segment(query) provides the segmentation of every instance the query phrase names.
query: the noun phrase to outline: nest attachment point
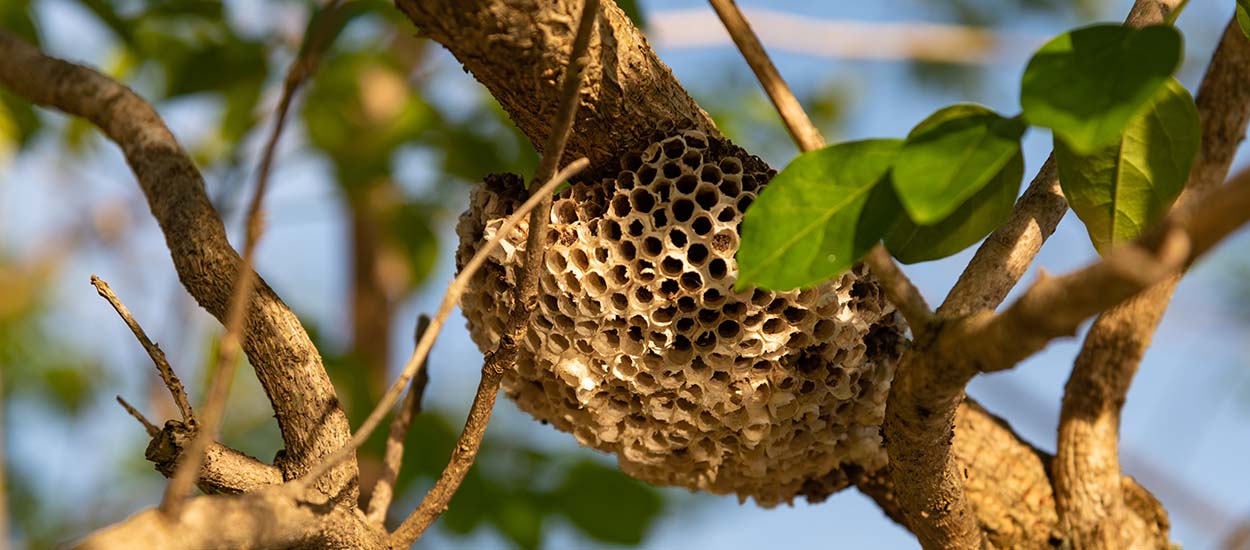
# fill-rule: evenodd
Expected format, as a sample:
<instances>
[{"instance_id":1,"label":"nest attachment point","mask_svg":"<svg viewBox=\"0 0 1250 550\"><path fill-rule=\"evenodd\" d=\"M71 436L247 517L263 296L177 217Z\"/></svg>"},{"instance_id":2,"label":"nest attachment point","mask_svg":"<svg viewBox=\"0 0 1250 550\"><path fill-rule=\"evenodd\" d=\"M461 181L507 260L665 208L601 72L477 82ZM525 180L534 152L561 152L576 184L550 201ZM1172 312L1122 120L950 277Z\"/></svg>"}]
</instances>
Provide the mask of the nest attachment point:
<instances>
[{"instance_id":1,"label":"nest attachment point","mask_svg":"<svg viewBox=\"0 0 1250 550\"><path fill-rule=\"evenodd\" d=\"M733 291L741 214L774 173L761 161L725 141L688 129L623 158L619 176L565 190L553 203L538 300L515 370L504 375L504 392L529 414L575 436L581 444L615 454L623 471L649 483L751 497L765 507L792 500L807 480L819 478L847 464L872 471L886 463L880 433L888 388L903 339L903 323L862 267L820 286L793 292ZM484 350L494 349L512 307L512 288L523 265L527 226L522 222L476 276L461 303L474 341ZM475 190L459 224L458 264L463 265L525 198L522 179L514 175L497 175Z\"/></svg>"}]
</instances>

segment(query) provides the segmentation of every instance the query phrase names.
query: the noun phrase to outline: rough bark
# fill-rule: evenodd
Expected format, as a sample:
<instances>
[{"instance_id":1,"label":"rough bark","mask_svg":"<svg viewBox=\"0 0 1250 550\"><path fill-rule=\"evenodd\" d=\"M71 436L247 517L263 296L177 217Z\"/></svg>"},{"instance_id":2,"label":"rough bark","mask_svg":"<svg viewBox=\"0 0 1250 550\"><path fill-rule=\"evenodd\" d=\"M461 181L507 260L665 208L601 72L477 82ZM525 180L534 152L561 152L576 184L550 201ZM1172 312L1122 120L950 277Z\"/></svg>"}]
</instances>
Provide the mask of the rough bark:
<instances>
[{"instance_id":1,"label":"rough bark","mask_svg":"<svg viewBox=\"0 0 1250 550\"><path fill-rule=\"evenodd\" d=\"M555 107L558 86L555 76L567 57L572 38L573 2L562 0L525 0L507 3L482 0L468 2L397 0L397 5L428 35L443 45L496 96L518 125L539 148L550 119L539 116ZM689 121L718 136L703 112L686 95L629 22L615 7L607 5L599 36L617 37L612 48L603 48L602 38L591 42L590 89L582 94L582 103L569 148L589 155L598 164L614 160L615 154L651 140L651 132L664 120ZM999 300L1006 295L1066 209L1052 171L1041 174L1024 202L1041 202L1036 219L1019 222L1036 236L1033 251L1018 254L1022 266L1009 284L1005 283ZM986 512L985 524L1030 523L1025 517L1013 518L1000 508L974 505L978 502L1009 502L996 493L1004 474L981 461L969 466L969 476L983 480L968 491L977 513ZM1013 435L999 439L995 447L976 443L976 438L956 439L956 446L968 444L970 449L997 448L998 452L1022 455L1033 449ZM877 490L865 483L860 486L887 511L898 509L891 492ZM1050 485L1040 466L1026 474L1012 473L1022 486ZM594 84L606 67L616 67L606 75L619 83L613 86ZM553 23L530 14L548 11L562 15ZM545 52L518 56L520 47L541 47ZM960 411L978 424L988 422L987 416ZM829 486L844 487L848 481L844 472L833 472L840 480ZM1053 526L1053 504L1041 522ZM656 106L643 99L649 94L658 99ZM629 113L631 109L654 109L649 113ZM1028 509L1020 512L1023 517L1036 512ZM976 451L958 454L972 457ZM1010 237L1003 237L1004 250Z\"/></svg>"},{"instance_id":2,"label":"rough bark","mask_svg":"<svg viewBox=\"0 0 1250 550\"><path fill-rule=\"evenodd\" d=\"M1055 462L1058 510L1064 526L1076 548L1164 547L1168 543L1166 530L1149 530L1150 521L1129 512L1129 503L1136 497L1121 490L1118 448L1120 413L1135 373L1181 277L1179 273L1125 303L1100 315L1089 331L1065 389ZM1250 111L1250 87L1246 86L1245 75L1250 73L1250 42L1242 35L1235 19L1228 24L1197 94L1203 143L1186 185L1186 191L1176 208L1183 209L1225 179L1237 148L1243 138Z\"/></svg>"},{"instance_id":3,"label":"rough bark","mask_svg":"<svg viewBox=\"0 0 1250 550\"><path fill-rule=\"evenodd\" d=\"M206 494L237 494L254 491L269 486L283 483L282 472L276 467L262 462L252 457L217 443L211 443L204 451L204 460L201 466L197 485ZM173 476L177 462L190 444L194 432L181 422L170 420L151 441L145 453L145 458L154 465L157 470L167 477Z\"/></svg>"},{"instance_id":4,"label":"rough bark","mask_svg":"<svg viewBox=\"0 0 1250 550\"><path fill-rule=\"evenodd\" d=\"M397 0L396 4L424 34L442 44L484 85L541 153L545 139L550 134L559 97L559 76L569 60L581 0L525 0L504 2L487 0ZM687 126L720 136L707 114L694 102L618 6L607 1L597 33L591 40L586 83L565 158L588 157L594 173L609 171L615 176L621 151L640 150L653 141L655 129L666 124Z\"/></svg>"},{"instance_id":5,"label":"rough bark","mask_svg":"<svg viewBox=\"0 0 1250 550\"><path fill-rule=\"evenodd\" d=\"M0 32L0 83L33 102L88 119L122 148L165 238L181 282L198 303L218 319L224 320L241 259L228 242L222 221L208 199L200 173L152 107L128 88L86 67L51 58L6 33ZM320 357L295 315L263 281L258 280L256 294L247 315L243 346L273 406L285 444L284 476L296 477L349 439L350 431ZM356 494L356 466L348 461L320 481L324 494L353 501Z\"/></svg>"},{"instance_id":6,"label":"rough bark","mask_svg":"<svg viewBox=\"0 0 1250 550\"><path fill-rule=\"evenodd\" d=\"M387 550L386 535L379 527L370 525L357 509L292 501L282 485L241 495L206 496L188 499L178 522L171 522L155 509L145 510L123 521L98 531L73 546L82 550L111 550L123 548L133 550L165 550L173 548L293 548Z\"/></svg>"}]
</instances>

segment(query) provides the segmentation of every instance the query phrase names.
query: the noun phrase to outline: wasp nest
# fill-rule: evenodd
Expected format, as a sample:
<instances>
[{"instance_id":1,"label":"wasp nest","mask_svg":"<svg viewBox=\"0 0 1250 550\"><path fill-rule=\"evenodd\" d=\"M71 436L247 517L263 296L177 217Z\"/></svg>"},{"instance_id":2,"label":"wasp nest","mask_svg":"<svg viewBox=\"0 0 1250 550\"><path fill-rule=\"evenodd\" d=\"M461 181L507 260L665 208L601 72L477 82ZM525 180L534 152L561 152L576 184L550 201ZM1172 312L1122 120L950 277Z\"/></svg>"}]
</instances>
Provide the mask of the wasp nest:
<instances>
[{"instance_id":1,"label":"wasp nest","mask_svg":"<svg viewBox=\"0 0 1250 550\"><path fill-rule=\"evenodd\" d=\"M593 185L578 184L562 193L553 205L538 300L515 370L504 378L505 393L533 416L571 433L584 445L616 454L624 472L648 482L753 498L766 507L791 500L806 480L823 476L847 463L873 470L886 462L879 431L902 329L875 282L859 269L817 287L795 292L733 291L741 214L774 172L736 146L695 131L685 131L625 157L620 175ZM513 304L511 292L524 261L526 227L523 223L478 273L462 303L474 341L485 351L495 347ZM525 197L520 177L493 176L472 194L470 209L460 219L458 261L462 266Z\"/></svg>"}]
</instances>

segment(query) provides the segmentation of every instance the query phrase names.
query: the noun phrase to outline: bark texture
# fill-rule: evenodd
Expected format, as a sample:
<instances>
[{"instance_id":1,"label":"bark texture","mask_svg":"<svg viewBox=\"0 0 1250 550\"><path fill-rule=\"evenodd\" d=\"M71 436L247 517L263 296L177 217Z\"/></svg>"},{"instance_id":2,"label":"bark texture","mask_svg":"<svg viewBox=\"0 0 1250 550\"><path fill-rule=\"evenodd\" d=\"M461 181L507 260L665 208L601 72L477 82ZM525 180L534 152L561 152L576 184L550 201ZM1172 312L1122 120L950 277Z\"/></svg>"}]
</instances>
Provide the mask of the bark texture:
<instances>
[{"instance_id":1,"label":"bark texture","mask_svg":"<svg viewBox=\"0 0 1250 550\"><path fill-rule=\"evenodd\" d=\"M229 244L222 221L206 195L202 176L152 107L131 90L86 67L51 58L10 35L0 32L0 83L39 105L49 106L89 120L122 148L165 238L181 282L202 307L221 321L225 318L241 258ZM255 296L247 312L243 346L272 404L286 447L281 466L287 479L295 477L350 439L349 427L317 351L295 315L263 281L258 279ZM322 479L319 487L327 496L354 501L356 493L356 464L349 461Z\"/></svg>"},{"instance_id":2,"label":"bark texture","mask_svg":"<svg viewBox=\"0 0 1250 550\"><path fill-rule=\"evenodd\" d=\"M541 153L547 136L551 133L560 94L560 75L569 62L581 0L524 0L504 2L487 0L397 0L396 4L424 34L445 46L490 92ZM597 33L591 38L586 83L564 158L589 157L593 175L608 171L615 176L621 151L642 150L652 142L656 128L666 124L695 128L719 137L711 119L691 98L655 54L641 33L613 2L605 2Z\"/></svg>"},{"instance_id":3,"label":"bark texture","mask_svg":"<svg viewBox=\"0 0 1250 550\"><path fill-rule=\"evenodd\" d=\"M564 0L522 0L511 2L432 0L397 0L397 4L422 31L443 45L496 96L520 128L539 148L551 119L541 115L554 109L558 92L557 76L570 51L576 2ZM651 51L632 24L613 6L607 4L597 39L591 41L590 88L584 94L569 148L589 156L597 166L615 165L615 153L651 141L651 132L664 120L686 121L719 136L707 119ZM1034 457L1035 468L1006 472L1000 466L1025 460L1009 458L998 461L992 456L962 466L968 478L977 480L966 491L980 525L1055 526L1053 499L1038 497L1035 506L1010 510L1000 506L1027 489L1003 491L1003 487L1049 488L1049 479L1035 451L982 410L960 408L959 413L969 427L966 437L954 437L956 456L979 457L987 448L1009 457ZM1048 163L1021 201L1027 211L999 234L1000 254L978 254L986 257L978 273L1009 272L998 282L969 284L962 294L984 298L979 305L964 306L966 312L991 307L1006 296L1066 210L1052 165ZM862 473L831 472L831 480L812 480L810 496L818 498L855 480L897 520L897 494L871 481L880 477ZM934 425L945 426L940 432L950 441L956 405L962 398L962 389L948 399L949 417ZM1007 547L1020 536L1023 527L990 536ZM1012 234L1026 234L1032 249L1020 251ZM617 85L595 84L600 77L615 81ZM537 47L542 51L530 54L519 49ZM614 42L603 41L604 36L614 37Z\"/></svg>"},{"instance_id":4,"label":"bark texture","mask_svg":"<svg viewBox=\"0 0 1250 550\"><path fill-rule=\"evenodd\" d=\"M1060 517L1076 548L1162 547L1167 545L1167 530L1151 529L1151 520L1128 512L1129 506L1139 495L1121 490L1118 447L1120 414L1135 374L1181 277L1178 273L1130 300L1100 315L1091 327L1065 389L1055 461L1057 499ZM1236 21L1230 19L1197 94L1203 144L1191 170L1185 191L1176 207L1182 211L1225 179L1238 146L1242 140L1250 113L1250 87L1246 86L1245 74L1250 74L1250 42L1242 35Z\"/></svg>"}]
</instances>

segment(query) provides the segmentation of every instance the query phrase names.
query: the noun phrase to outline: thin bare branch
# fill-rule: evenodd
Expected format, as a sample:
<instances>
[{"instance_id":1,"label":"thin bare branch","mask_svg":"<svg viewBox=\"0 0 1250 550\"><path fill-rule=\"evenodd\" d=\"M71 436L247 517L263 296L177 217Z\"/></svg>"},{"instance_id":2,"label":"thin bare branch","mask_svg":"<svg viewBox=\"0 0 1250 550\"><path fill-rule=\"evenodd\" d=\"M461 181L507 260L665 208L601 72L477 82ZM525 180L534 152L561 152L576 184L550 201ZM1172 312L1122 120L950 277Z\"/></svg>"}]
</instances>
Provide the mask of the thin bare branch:
<instances>
[{"instance_id":1,"label":"thin bare branch","mask_svg":"<svg viewBox=\"0 0 1250 550\"><path fill-rule=\"evenodd\" d=\"M824 138L813 124L769 57L760 41L733 0L709 0L712 6L775 107L787 130L798 147L805 152L816 150L825 146ZM917 289L879 244L871 250L864 260L868 265L872 274L881 280L883 289L890 301L897 306L914 333L926 332L933 321L933 313Z\"/></svg>"},{"instance_id":2,"label":"thin bare branch","mask_svg":"<svg viewBox=\"0 0 1250 550\"><path fill-rule=\"evenodd\" d=\"M412 382L399 412L394 418L390 427L383 463L383 471L373 489L366 514L369 520L381 526L384 522L393 497L394 487L402 462L404 451L404 441L413 418L421 411L424 392L429 380L428 368L424 360L418 367L417 373ZM430 326L430 318L423 313L419 318L415 334L415 341L419 342Z\"/></svg>"},{"instance_id":3,"label":"thin bare branch","mask_svg":"<svg viewBox=\"0 0 1250 550\"><path fill-rule=\"evenodd\" d=\"M792 138L802 151L810 151L825 147L825 141L785 82L767 54L757 36L733 0L709 0L712 6L734 42L766 91Z\"/></svg>"},{"instance_id":4,"label":"thin bare branch","mask_svg":"<svg viewBox=\"0 0 1250 550\"><path fill-rule=\"evenodd\" d=\"M1060 188L1055 160L1051 157L1047 159L1024 193L1017 202L1009 219L990 234L978 249L937 311L938 315L948 318L961 317L978 311L993 310L1002 302L1027 271L1034 258L1066 213L1068 206Z\"/></svg>"},{"instance_id":5,"label":"thin bare branch","mask_svg":"<svg viewBox=\"0 0 1250 550\"><path fill-rule=\"evenodd\" d=\"M463 295L472 276L482 267L490 253L497 249L501 241L515 229L544 199L543 194L550 195L557 187L589 166L589 161L583 157L569 164L529 199L501 225L495 236L490 239L466 265L449 285L425 335L421 338L400 375L358 429L350 441L313 468L299 480L299 484L311 483L333 466L351 456L377 427L385 416L395 405L407 384L415 376L418 366L425 361L439 332ZM302 486L292 490L303 491Z\"/></svg>"},{"instance_id":6,"label":"thin bare branch","mask_svg":"<svg viewBox=\"0 0 1250 550\"><path fill-rule=\"evenodd\" d=\"M1154 542L1134 536L1150 530L1132 528L1120 484L1119 435L1120 412L1136 372L1182 274L1176 273L1130 300L1101 314L1091 326L1065 389L1054 468L1057 506L1060 516L1076 547L1103 548L1146 546ZM1198 203L1197 199L1224 180L1250 117L1250 92L1245 85L1245 75L1250 72L1250 46L1235 19L1229 21L1195 98L1200 111L1202 147L1176 209L1182 212ZM1211 223L1222 221L1232 224L1234 216L1218 213L1213 219L1193 221ZM1208 228L1204 232L1225 231L1229 228Z\"/></svg>"},{"instance_id":7,"label":"thin bare branch","mask_svg":"<svg viewBox=\"0 0 1250 550\"><path fill-rule=\"evenodd\" d=\"M969 364L984 372L1008 369L1042 348L1051 340L1060 336L1073 335L1081 322L1120 303L1186 268L1200 256L1228 235L1250 220L1250 171L1244 171L1195 205L1192 213L1175 212L1162 226L1130 243L1115 248L1100 261L1070 274L1059 277L1042 276L1015 302L1000 315L976 316L961 324L951 336L951 347L968 344Z\"/></svg>"},{"instance_id":8,"label":"thin bare branch","mask_svg":"<svg viewBox=\"0 0 1250 550\"><path fill-rule=\"evenodd\" d=\"M123 85L91 69L52 58L10 34L0 31L0 83L22 97L87 119L121 147L162 230L175 268L186 290L211 314L225 322L242 260L228 241L221 219L207 197L203 178L151 105ZM268 286L258 279L242 344L271 403L286 447L281 466L289 477L298 476L350 438L350 430L318 352L294 314ZM355 500L357 469L354 461L335 470L317 487L322 493L346 501Z\"/></svg>"},{"instance_id":9,"label":"thin bare branch","mask_svg":"<svg viewBox=\"0 0 1250 550\"><path fill-rule=\"evenodd\" d=\"M184 422L194 422L194 415L184 387L169 363L164 353L157 344L153 343L125 305L120 300L105 281L92 274L91 279L92 285L96 288L99 295L108 301L126 324L151 358L162 380L169 391L179 411Z\"/></svg>"},{"instance_id":10,"label":"thin bare branch","mask_svg":"<svg viewBox=\"0 0 1250 550\"><path fill-rule=\"evenodd\" d=\"M1018 201L1010 218L983 242L938 310L938 314L948 318L959 317L983 310L991 310L997 307L1020 280L1038 252L1066 213L1068 205L1061 192L1055 163L1052 157L1047 159L1026 191ZM1181 0L1136 0L1126 19L1125 25L1136 27L1160 24Z\"/></svg>"},{"instance_id":11,"label":"thin bare branch","mask_svg":"<svg viewBox=\"0 0 1250 550\"><path fill-rule=\"evenodd\" d=\"M161 429L152 423L139 411L119 395L116 395L116 400L126 411L142 425L149 436L154 437L160 433Z\"/></svg>"},{"instance_id":12,"label":"thin bare branch","mask_svg":"<svg viewBox=\"0 0 1250 550\"><path fill-rule=\"evenodd\" d=\"M167 487L159 509L172 519L178 517L180 503L191 490L203 459L203 451L216 437L238 361L242 331L256 281L256 276L253 270L255 251L263 230L262 223L261 205L268 186L269 177L277 144L281 136L293 97L299 88L314 71L323 49L327 44L325 37L329 32L333 17L326 17L322 24L312 28L304 39L299 53L288 70L272 130L260 161L255 188L248 207L245 225L246 236L242 256L243 260L234 287L208 395L196 436ZM324 9L330 14L337 7L338 0L330 0Z\"/></svg>"},{"instance_id":13,"label":"thin bare branch","mask_svg":"<svg viewBox=\"0 0 1250 550\"><path fill-rule=\"evenodd\" d=\"M936 319L933 311L919 291L893 260L883 246L877 245L870 250L863 260L868 266L870 270L879 280L886 295L907 321L914 334L927 332Z\"/></svg>"},{"instance_id":14,"label":"thin bare branch","mask_svg":"<svg viewBox=\"0 0 1250 550\"><path fill-rule=\"evenodd\" d=\"M551 190L534 190L527 204L538 198L540 206L531 212L527 238L525 264L515 289L514 305L500 341L493 352L487 355L478 388L465 425L447 466L415 511L392 533L391 542L394 547L409 547L440 517L474 463L493 409L503 375L514 368L519 349L519 344L530 324L538 289L538 281L546 247L546 226L550 218ZM561 96L555 122L531 185L548 179L560 161L577 110L586 67L589 62L588 52L591 35L600 16L600 0L585 0L582 6L569 64L564 72ZM508 234L510 230L501 229L499 233Z\"/></svg>"}]
</instances>

